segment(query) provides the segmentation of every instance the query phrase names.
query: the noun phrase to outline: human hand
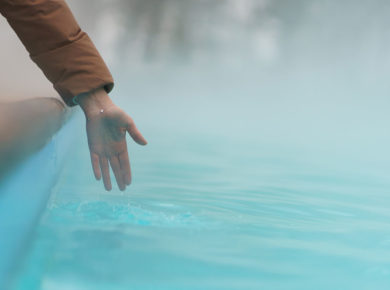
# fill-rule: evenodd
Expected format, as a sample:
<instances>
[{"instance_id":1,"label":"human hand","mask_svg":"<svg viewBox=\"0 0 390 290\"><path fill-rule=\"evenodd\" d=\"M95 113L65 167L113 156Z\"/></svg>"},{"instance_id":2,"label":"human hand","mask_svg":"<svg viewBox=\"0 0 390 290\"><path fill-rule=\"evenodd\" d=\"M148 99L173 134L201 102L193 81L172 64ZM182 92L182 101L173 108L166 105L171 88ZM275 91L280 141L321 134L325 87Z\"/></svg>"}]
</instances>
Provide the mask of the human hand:
<instances>
[{"instance_id":1,"label":"human hand","mask_svg":"<svg viewBox=\"0 0 390 290\"><path fill-rule=\"evenodd\" d=\"M103 89L99 89L88 94L82 95L77 100L84 112L86 117L86 128L93 170L96 179L100 180L102 176L106 191L110 191L112 187L109 172L109 164L115 176L119 189L123 191L131 182L131 172L126 140L126 132L128 132L134 141L141 145L146 145L147 142L136 127L131 117L113 103L107 94Z\"/></svg>"}]
</instances>

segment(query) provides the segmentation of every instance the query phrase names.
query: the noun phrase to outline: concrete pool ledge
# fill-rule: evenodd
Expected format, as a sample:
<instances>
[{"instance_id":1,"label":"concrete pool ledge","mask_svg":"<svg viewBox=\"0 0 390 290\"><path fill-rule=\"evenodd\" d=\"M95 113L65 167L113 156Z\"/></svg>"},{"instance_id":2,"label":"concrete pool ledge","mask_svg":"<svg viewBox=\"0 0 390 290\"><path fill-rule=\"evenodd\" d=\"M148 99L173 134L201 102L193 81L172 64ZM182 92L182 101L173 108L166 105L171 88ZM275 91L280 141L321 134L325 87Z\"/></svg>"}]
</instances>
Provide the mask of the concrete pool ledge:
<instances>
[{"instance_id":1,"label":"concrete pool ledge","mask_svg":"<svg viewBox=\"0 0 390 290\"><path fill-rule=\"evenodd\" d=\"M52 98L37 98L15 102L0 103L0 182L6 174L10 172L15 165L34 152L40 149L63 124L67 115L67 111L65 107L59 100Z\"/></svg>"},{"instance_id":2,"label":"concrete pool ledge","mask_svg":"<svg viewBox=\"0 0 390 290\"><path fill-rule=\"evenodd\" d=\"M45 208L52 189L56 182L75 134L74 129L76 124L74 111L67 110L62 103L55 99L41 98L31 100L5 104L0 104L0 250L0 289L9 289L14 274L29 245L30 238L42 212Z\"/></svg>"}]
</instances>

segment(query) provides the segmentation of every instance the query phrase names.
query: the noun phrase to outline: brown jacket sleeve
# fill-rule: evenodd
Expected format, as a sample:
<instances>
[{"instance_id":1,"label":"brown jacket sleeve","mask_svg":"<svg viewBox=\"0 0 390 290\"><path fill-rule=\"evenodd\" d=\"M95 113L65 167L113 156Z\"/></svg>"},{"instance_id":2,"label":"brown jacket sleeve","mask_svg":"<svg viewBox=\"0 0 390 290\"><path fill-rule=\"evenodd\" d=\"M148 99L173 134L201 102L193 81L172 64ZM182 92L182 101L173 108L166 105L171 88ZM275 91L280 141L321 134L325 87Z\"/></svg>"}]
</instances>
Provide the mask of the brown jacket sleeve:
<instances>
[{"instance_id":1,"label":"brown jacket sleeve","mask_svg":"<svg viewBox=\"0 0 390 290\"><path fill-rule=\"evenodd\" d=\"M87 34L81 30L68 6L64 0L0 0L0 12L8 21L28 51L32 60L38 65L68 106L73 106L73 97L103 86L108 93L113 89L113 79L107 67Z\"/></svg>"}]
</instances>

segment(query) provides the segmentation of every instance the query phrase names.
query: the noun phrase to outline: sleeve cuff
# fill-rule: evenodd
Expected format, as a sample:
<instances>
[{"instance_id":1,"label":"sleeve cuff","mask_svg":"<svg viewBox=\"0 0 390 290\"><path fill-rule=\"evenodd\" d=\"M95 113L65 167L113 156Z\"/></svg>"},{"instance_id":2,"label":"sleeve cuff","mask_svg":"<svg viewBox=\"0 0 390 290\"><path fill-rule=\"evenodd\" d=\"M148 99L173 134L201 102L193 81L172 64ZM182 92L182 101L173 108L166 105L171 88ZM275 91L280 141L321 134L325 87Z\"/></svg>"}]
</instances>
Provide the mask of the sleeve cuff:
<instances>
[{"instance_id":1,"label":"sleeve cuff","mask_svg":"<svg viewBox=\"0 0 390 290\"><path fill-rule=\"evenodd\" d=\"M76 104L74 99L77 95L91 91L102 86L108 94L113 89L114 83L113 79L106 65L87 34L83 33L82 37L71 43L56 49L35 56L31 56L32 60L41 68L47 78L52 82L54 87L68 106L75 106Z\"/></svg>"},{"instance_id":2,"label":"sleeve cuff","mask_svg":"<svg viewBox=\"0 0 390 290\"><path fill-rule=\"evenodd\" d=\"M78 105L79 105L78 101L78 97L88 92L84 92L79 94L78 94L72 98L73 106ZM104 86L103 85L103 89L108 93L113 89L113 83L109 84L108 84ZM96 89L95 87L93 90Z\"/></svg>"}]
</instances>

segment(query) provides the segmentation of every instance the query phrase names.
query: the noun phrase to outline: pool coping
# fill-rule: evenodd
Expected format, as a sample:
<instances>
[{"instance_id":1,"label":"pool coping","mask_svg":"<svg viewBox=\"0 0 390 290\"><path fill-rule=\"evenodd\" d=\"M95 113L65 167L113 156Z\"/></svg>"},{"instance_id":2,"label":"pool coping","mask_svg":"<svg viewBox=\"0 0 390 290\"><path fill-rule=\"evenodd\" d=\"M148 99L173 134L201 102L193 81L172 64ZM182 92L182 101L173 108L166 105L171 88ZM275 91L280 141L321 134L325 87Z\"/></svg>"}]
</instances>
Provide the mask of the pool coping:
<instances>
[{"instance_id":1,"label":"pool coping","mask_svg":"<svg viewBox=\"0 0 390 290\"><path fill-rule=\"evenodd\" d=\"M64 118L58 129L47 140L43 140L44 146L40 149L27 157L12 170L0 184L0 289L8 289L12 282L16 270L28 248L30 237L46 205L60 172L74 137L73 131L76 125L75 110L64 110L58 117Z\"/></svg>"}]
</instances>

